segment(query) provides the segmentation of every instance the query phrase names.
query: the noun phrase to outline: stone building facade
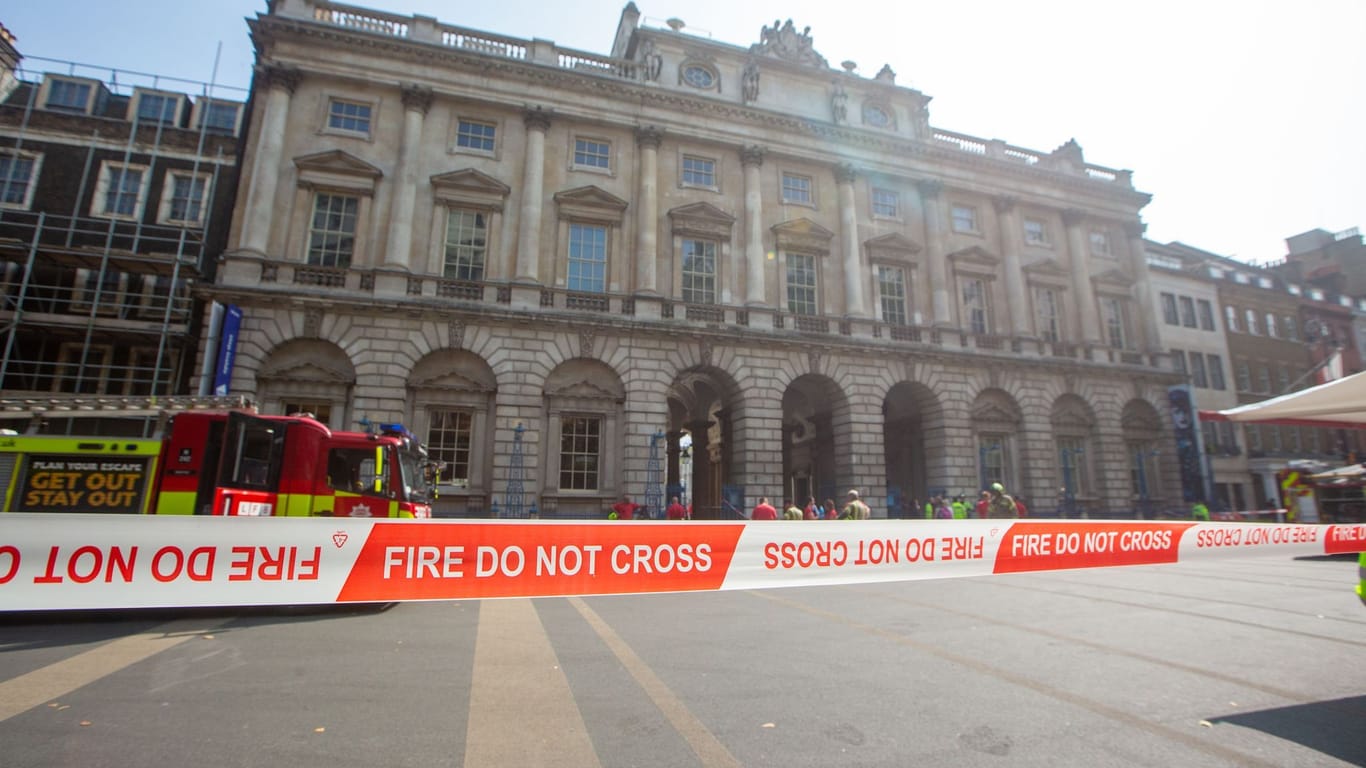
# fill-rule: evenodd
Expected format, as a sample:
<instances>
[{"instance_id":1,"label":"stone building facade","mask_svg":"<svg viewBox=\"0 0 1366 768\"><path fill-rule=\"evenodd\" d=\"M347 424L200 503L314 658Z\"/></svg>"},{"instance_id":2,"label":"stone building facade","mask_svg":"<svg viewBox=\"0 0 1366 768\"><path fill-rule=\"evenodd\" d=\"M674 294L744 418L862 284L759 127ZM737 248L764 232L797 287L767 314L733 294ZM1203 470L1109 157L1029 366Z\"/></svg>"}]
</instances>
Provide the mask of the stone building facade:
<instances>
[{"instance_id":1,"label":"stone building facade","mask_svg":"<svg viewBox=\"0 0 1366 768\"><path fill-rule=\"evenodd\" d=\"M281 0L249 22L259 61L238 202L217 282L204 297L241 308L243 319L231 387L271 410L308 410L340 429L363 419L407 421L445 464L444 514L477 514L521 486L543 516L594 515L624 493L641 498L663 484L687 486L699 517L748 511L758 497L836 497L860 488L881 517L935 491L969 494L997 480L1049 511L1066 477L1079 509L1115 513L1131 508L1135 455L1155 455L1146 480L1157 503L1179 497L1169 462L1166 390L1176 382L1157 333L1139 213L1150 197L1134 189L1129 173L1088 164L1075 141L1044 153L931 127L925 94L898 85L889 66L871 78L831 67L793 22L762 27L757 43L743 47L642 24L634 3L625 6L611 51L606 55L316 0Z\"/></svg>"}]
</instances>

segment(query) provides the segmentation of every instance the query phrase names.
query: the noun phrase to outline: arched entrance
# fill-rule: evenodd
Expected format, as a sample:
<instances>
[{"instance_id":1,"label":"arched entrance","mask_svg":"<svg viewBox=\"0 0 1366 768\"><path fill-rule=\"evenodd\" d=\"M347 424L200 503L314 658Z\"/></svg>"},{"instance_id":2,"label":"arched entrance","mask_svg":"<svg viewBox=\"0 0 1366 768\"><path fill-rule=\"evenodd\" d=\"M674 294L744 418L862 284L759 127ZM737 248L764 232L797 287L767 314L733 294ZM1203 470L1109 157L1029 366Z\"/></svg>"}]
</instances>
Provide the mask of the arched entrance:
<instances>
[{"instance_id":1,"label":"arched entrance","mask_svg":"<svg viewBox=\"0 0 1366 768\"><path fill-rule=\"evenodd\" d=\"M670 426L667 435L665 482L665 497L678 496L686 503L692 503L694 519L729 518L742 511L743 499L726 498L726 491L738 476L734 469L735 443L733 420L740 403L739 388L729 376L718 369L704 367L684 371L674 380L667 394Z\"/></svg>"},{"instance_id":2,"label":"arched entrance","mask_svg":"<svg viewBox=\"0 0 1366 768\"><path fill-rule=\"evenodd\" d=\"M888 517L918 517L924 513L919 507L928 498L929 478L926 434L930 427L927 421L939 411L939 405L932 391L921 383L899 382L890 389L883 403L884 460L889 504Z\"/></svg>"},{"instance_id":3,"label":"arched entrance","mask_svg":"<svg viewBox=\"0 0 1366 768\"><path fill-rule=\"evenodd\" d=\"M334 429L352 429L348 410L357 376L352 361L338 346L328 341L313 339L297 339L282 344L271 352L261 364L257 378L258 399L261 412L269 414L310 413L322 423Z\"/></svg>"},{"instance_id":4,"label":"arched entrance","mask_svg":"<svg viewBox=\"0 0 1366 768\"><path fill-rule=\"evenodd\" d=\"M808 498L844 500L839 484L852 476L852 449L848 425L849 411L848 401L841 389L829 378L815 373L798 376L788 387L783 396L782 446L783 468L783 495L801 503Z\"/></svg>"}]
</instances>

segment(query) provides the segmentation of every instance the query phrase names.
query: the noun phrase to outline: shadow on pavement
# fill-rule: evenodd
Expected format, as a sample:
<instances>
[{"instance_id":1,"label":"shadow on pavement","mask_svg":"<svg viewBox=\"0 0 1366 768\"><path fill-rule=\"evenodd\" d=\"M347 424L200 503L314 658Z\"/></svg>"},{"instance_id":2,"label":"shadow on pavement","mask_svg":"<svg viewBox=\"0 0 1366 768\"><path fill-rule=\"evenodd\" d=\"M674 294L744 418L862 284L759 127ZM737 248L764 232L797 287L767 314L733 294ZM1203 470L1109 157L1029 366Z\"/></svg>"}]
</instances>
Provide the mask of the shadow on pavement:
<instances>
[{"instance_id":1,"label":"shadow on pavement","mask_svg":"<svg viewBox=\"0 0 1366 768\"><path fill-rule=\"evenodd\" d=\"M1279 738L1297 743L1353 765L1366 765L1366 695L1243 713L1231 716L1208 718L1213 724L1227 723L1257 730Z\"/></svg>"}]
</instances>

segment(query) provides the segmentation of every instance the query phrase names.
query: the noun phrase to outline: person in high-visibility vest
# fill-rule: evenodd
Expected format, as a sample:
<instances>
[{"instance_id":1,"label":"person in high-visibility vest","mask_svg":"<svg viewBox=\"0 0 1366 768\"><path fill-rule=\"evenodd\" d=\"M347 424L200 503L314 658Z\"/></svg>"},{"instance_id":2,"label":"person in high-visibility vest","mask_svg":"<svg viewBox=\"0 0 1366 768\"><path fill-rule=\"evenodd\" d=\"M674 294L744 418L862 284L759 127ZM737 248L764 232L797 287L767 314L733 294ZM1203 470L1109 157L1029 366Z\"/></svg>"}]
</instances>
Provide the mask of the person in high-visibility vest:
<instances>
[{"instance_id":1,"label":"person in high-visibility vest","mask_svg":"<svg viewBox=\"0 0 1366 768\"><path fill-rule=\"evenodd\" d=\"M1365 606L1366 604L1366 551L1359 554L1359 582L1356 588L1357 594Z\"/></svg>"},{"instance_id":2,"label":"person in high-visibility vest","mask_svg":"<svg viewBox=\"0 0 1366 768\"><path fill-rule=\"evenodd\" d=\"M1210 514L1207 506L1202 501L1197 501L1192 507L1192 518L1197 521L1209 522L1210 518Z\"/></svg>"}]
</instances>

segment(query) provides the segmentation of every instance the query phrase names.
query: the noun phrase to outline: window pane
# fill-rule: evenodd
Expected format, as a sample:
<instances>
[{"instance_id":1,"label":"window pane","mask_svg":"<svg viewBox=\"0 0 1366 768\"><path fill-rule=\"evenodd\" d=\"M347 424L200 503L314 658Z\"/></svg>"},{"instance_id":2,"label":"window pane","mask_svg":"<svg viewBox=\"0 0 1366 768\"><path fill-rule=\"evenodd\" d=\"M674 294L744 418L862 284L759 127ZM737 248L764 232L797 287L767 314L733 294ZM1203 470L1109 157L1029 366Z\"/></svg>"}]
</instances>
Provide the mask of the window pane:
<instances>
[{"instance_id":1,"label":"window pane","mask_svg":"<svg viewBox=\"0 0 1366 768\"><path fill-rule=\"evenodd\" d=\"M899 213L899 198L896 192L889 190L875 188L872 193L872 210L874 215L886 217L897 217Z\"/></svg>"},{"instance_id":2,"label":"window pane","mask_svg":"<svg viewBox=\"0 0 1366 768\"><path fill-rule=\"evenodd\" d=\"M1060 330L1057 293L1053 289L1043 288L1035 288L1035 301L1037 332L1043 340L1057 343L1060 339Z\"/></svg>"},{"instance_id":3,"label":"window pane","mask_svg":"<svg viewBox=\"0 0 1366 768\"><path fill-rule=\"evenodd\" d=\"M200 222L206 184L206 178L175 174L171 178L170 201L168 215L169 220L196 223Z\"/></svg>"},{"instance_id":4,"label":"window pane","mask_svg":"<svg viewBox=\"0 0 1366 768\"><path fill-rule=\"evenodd\" d=\"M608 169L610 168L610 144L584 139L577 139L575 145L574 164L579 166Z\"/></svg>"},{"instance_id":5,"label":"window pane","mask_svg":"<svg viewBox=\"0 0 1366 768\"><path fill-rule=\"evenodd\" d=\"M178 99L170 96L143 93L139 96L136 116L139 121L148 121L170 123L174 121Z\"/></svg>"},{"instance_id":6,"label":"window pane","mask_svg":"<svg viewBox=\"0 0 1366 768\"><path fill-rule=\"evenodd\" d=\"M1169 325L1179 325L1179 320L1175 294L1165 293L1161 293L1161 299L1163 312L1164 322Z\"/></svg>"},{"instance_id":7,"label":"window pane","mask_svg":"<svg viewBox=\"0 0 1366 768\"><path fill-rule=\"evenodd\" d=\"M964 315L967 321L968 330L975 334L984 334L988 332L987 308L984 281L977 279L967 279L962 283L962 298Z\"/></svg>"},{"instance_id":8,"label":"window pane","mask_svg":"<svg viewBox=\"0 0 1366 768\"><path fill-rule=\"evenodd\" d=\"M456 141L457 146L486 152L494 152L496 125L464 120L459 120Z\"/></svg>"},{"instance_id":9,"label":"window pane","mask_svg":"<svg viewBox=\"0 0 1366 768\"><path fill-rule=\"evenodd\" d=\"M1181 321L1183 326L1194 328L1197 324L1193 299L1183 295L1180 299Z\"/></svg>"},{"instance_id":10,"label":"window pane","mask_svg":"<svg viewBox=\"0 0 1366 768\"><path fill-rule=\"evenodd\" d=\"M104 212L108 214L127 216L132 216L136 214L138 195L140 191L142 182L142 171L138 169L122 168L109 168L109 183L106 191Z\"/></svg>"},{"instance_id":11,"label":"window pane","mask_svg":"<svg viewBox=\"0 0 1366 768\"><path fill-rule=\"evenodd\" d=\"M329 127L335 129L368 134L370 130L371 112L371 105L334 99L330 102L328 123Z\"/></svg>"},{"instance_id":12,"label":"window pane","mask_svg":"<svg viewBox=\"0 0 1366 768\"><path fill-rule=\"evenodd\" d=\"M1226 382L1222 365L1222 360L1219 355L1211 354L1208 357L1208 370L1210 377L1211 388L1218 390L1226 390Z\"/></svg>"},{"instance_id":13,"label":"window pane","mask_svg":"<svg viewBox=\"0 0 1366 768\"><path fill-rule=\"evenodd\" d=\"M783 174L782 181L782 197L785 202L808 204L812 203L812 181L809 177L792 174Z\"/></svg>"},{"instance_id":14,"label":"window pane","mask_svg":"<svg viewBox=\"0 0 1366 768\"><path fill-rule=\"evenodd\" d=\"M713 160L689 156L683 156L683 183L692 186L698 186L711 188L716 186L715 179L715 164Z\"/></svg>"},{"instance_id":15,"label":"window pane","mask_svg":"<svg viewBox=\"0 0 1366 768\"><path fill-rule=\"evenodd\" d=\"M902 269L892 267L878 266L878 273L879 293L880 297L883 321L890 324L903 325L907 324L907 306L904 273Z\"/></svg>"},{"instance_id":16,"label":"window pane","mask_svg":"<svg viewBox=\"0 0 1366 768\"><path fill-rule=\"evenodd\" d=\"M440 480L443 485L451 484L461 486L468 486L472 440L472 413L460 410L435 409L430 412L430 423L427 446L430 458L440 464Z\"/></svg>"},{"instance_id":17,"label":"window pane","mask_svg":"<svg viewBox=\"0 0 1366 768\"><path fill-rule=\"evenodd\" d=\"M0 204L23 204L27 197L28 189L34 169L34 160L30 158L0 154Z\"/></svg>"},{"instance_id":18,"label":"window pane","mask_svg":"<svg viewBox=\"0 0 1366 768\"><path fill-rule=\"evenodd\" d=\"M1198 303L1200 325L1201 329L1211 331L1215 330L1214 325L1214 315L1211 303L1207 300L1200 299Z\"/></svg>"},{"instance_id":19,"label":"window pane","mask_svg":"<svg viewBox=\"0 0 1366 768\"><path fill-rule=\"evenodd\" d=\"M239 105L235 104L211 102L202 109L202 125L208 129L217 132L230 133L235 132Z\"/></svg>"},{"instance_id":20,"label":"window pane","mask_svg":"<svg viewBox=\"0 0 1366 768\"><path fill-rule=\"evenodd\" d=\"M486 213L467 210L450 210L448 215L443 276L448 279L475 281L483 281L487 239Z\"/></svg>"},{"instance_id":21,"label":"window pane","mask_svg":"<svg viewBox=\"0 0 1366 768\"><path fill-rule=\"evenodd\" d=\"M354 253L357 216L359 199L354 197L320 194L315 199L315 205L310 232L310 244L307 263L317 266L349 267Z\"/></svg>"},{"instance_id":22,"label":"window pane","mask_svg":"<svg viewBox=\"0 0 1366 768\"><path fill-rule=\"evenodd\" d=\"M684 238L683 243L682 283L682 298L684 302L699 304L715 304L716 258L716 242Z\"/></svg>"},{"instance_id":23,"label":"window pane","mask_svg":"<svg viewBox=\"0 0 1366 768\"><path fill-rule=\"evenodd\" d=\"M83 111L87 108L92 87L87 83L79 83L62 80L52 80L46 106L50 108Z\"/></svg>"},{"instance_id":24,"label":"window pane","mask_svg":"<svg viewBox=\"0 0 1366 768\"><path fill-rule=\"evenodd\" d=\"M596 490L599 485L600 443L601 419L597 417L572 416L561 418L560 478L559 487L563 490Z\"/></svg>"},{"instance_id":25,"label":"window pane","mask_svg":"<svg viewBox=\"0 0 1366 768\"><path fill-rule=\"evenodd\" d=\"M807 315L817 315L816 291L817 285L815 255L788 253L786 263L786 282L788 305L788 310L794 314Z\"/></svg>"},{"instance_id":26,"label":"window pane","mask_svg":"<svg viewBox=\"0 0 1366 768\"><path fill-rule=\"evenodd\" d=\"M569 290L589 292L604 292L606 288L606 228L601 226L578 224L571 224L570 228L567 273L567 285Z\"/></svg>"}]
</instances>

